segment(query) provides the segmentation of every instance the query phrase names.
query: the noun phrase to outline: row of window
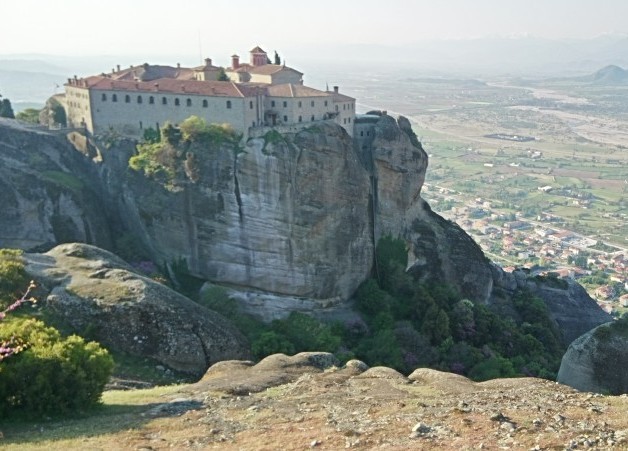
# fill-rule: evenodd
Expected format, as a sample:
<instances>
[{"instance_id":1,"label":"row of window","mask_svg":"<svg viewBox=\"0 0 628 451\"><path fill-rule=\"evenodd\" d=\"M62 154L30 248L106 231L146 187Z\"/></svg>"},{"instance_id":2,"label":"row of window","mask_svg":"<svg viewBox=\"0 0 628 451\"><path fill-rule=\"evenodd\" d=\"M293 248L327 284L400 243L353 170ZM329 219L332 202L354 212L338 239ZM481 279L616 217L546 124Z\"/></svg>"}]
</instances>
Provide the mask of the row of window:
<instances>
[{"instance_id":1,"label":"row of window","mask_svg":"<svg viewBox=\"0 0 628 451\"><path fill-rule=\"evenodd\" d=\"M288 103L287 101L283 101L282 104L283 104L283 108L287 108L288 107ZM275 100L271 100L271 107L276 107L276 102ZM311 107L315 107L315 101L310 101ZM298 107L301 108L302 108L302 101L298 101ZM326 99L324 102L324 106L326 107L328 106L328 102Z\"/></svg>"},{"instance_id":2,"label":"row of window","mask_svg":"<svg viewBox=\"0 0 628 451\"><path fill-rule=\"evenodd\" d=\"M155 96L148 96L148 104L155 104ZM117 102L119 97L115 93L111 95L111 102ZM143 98L141 95L137 95L136 101L139 105L143 103ZM208 99L203 99L201 104L204 109L208 107ZM161 101L162 105L168 105L168 97L162 97ZM101 93L101 101L106 102L108 98L106 93ZM125 103L131 103L131 96L127 94L124 98ZM174 106L180 106L181 103L179 98L174 98ZM186 106L191 108L192 104L192 99L188 98L186 100ZM230 109L232 108L232 104L231 100L226 100L226 108ZM252 107L252 101L251 103L251 109Z\"/></svg>"}]
</instances>

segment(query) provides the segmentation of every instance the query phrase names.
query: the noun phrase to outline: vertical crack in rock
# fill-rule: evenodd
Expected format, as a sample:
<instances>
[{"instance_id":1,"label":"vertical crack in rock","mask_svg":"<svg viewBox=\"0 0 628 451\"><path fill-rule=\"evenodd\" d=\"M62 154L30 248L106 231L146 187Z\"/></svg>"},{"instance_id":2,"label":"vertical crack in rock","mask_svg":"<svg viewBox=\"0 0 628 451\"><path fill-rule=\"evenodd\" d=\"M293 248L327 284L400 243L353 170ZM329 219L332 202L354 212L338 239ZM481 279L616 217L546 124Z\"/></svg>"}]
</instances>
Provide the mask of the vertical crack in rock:
<instances>
[{"instance_id":1,"label":"vertical crack in rock","mask_svg":"<svg viewBox=\"0 0 628 451\"><path fill-rule=\"evenodd\" d=\"M195 326L192 330L193 333L198 339L202 349L206 367L209 367L212 363L209 349L207 347L200 333Z\"/></svg>"},{"instance_id":2,"label":"vertical crack in rock","mask_svg":"<svg viewBox=\"0 0 628 451\"><path fill-rule=\"evenodd\" d=\"M238 157L237 150L234 154L234 166L233 170L234 178L234 192L236 200L238 207L239 221L242 225L243 221L243 215L241 195L240 190L239 183L237 175L238 169Z\"/></svg>"},{"instance_id":3,"label":"vertical crack in rock","mask_svg":"<svg viewBox=\"0 0 628 451\"><path fill-rule=\"evenodd\" d=\"M196 224L193 217L193 212L191 196L189 186L187 183L184 188L184 206L185 224L186 224L188 240L190 248L190 255L189 268L195 271L198 269L198 264L199 260L198 255L198 244Z\"/></svg>"}]
</instances>

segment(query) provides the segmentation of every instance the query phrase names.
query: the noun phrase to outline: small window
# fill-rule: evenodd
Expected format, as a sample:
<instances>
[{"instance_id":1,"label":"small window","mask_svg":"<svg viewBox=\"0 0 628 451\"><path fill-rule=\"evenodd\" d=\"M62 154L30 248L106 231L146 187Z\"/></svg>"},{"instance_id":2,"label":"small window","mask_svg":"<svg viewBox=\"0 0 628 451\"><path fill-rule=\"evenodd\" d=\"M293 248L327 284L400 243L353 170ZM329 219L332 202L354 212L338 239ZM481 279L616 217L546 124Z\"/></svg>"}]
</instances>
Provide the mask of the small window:
<instances>
[{"instance_id":1,"label":"small window","mask_svg":"<svg viewBox=\"0 0 628 451\"><path fill-rule=\"evenodd\" d=\"M226 107L227 109L231 109L232 107L232 102L229 100L227 100L226 103Z\"/></svg>"},{"instance_id":2,"label":"small window","mask_svg":"<svg viewBox=\"0 0 628 451\"><path fill-rule=\"evenodd\" d=\"M250 101L249 103L250 109L253 109L254 108L253 101Z\"/></svg>"},{"instance_id":3,"label":"small window","mask_svg":"<svg viewBox=\"0 0 628 451\"><path fill-rule=\"evenodd\" d=\"M315 120L315 116L313 114L311 117L311 121L314 121Z\"/></svg>"},{"instance_id":4,"label":"small window","mask_svg":"<svg viewBox=\"0 0 628 451\"><path fill-rule=\"evenodd\" d=\"M149 98L149 104L154 104L155 99L153 98L155 97L151 96Z\"/></svg>"},{"instance_id":5,"label":"small window","mask_svg":"<svg viewBox=\"0 0 628 451\"><path fill-rule=\"evenodd\" d=\"M202 107L205 108L209 107L208 106L208 101L205 99L203 99L202 103Z\"/></svg>"},{"instance_id":6,"label":"small window","mask_svg":"<svg viewBox=\"0 0 628 451\"><path fill-rule=\"evenodd\" d=\"M348 118L348 123L351 123L351 118Z\"/></svg>"},{"instance_id":7,"label":"small window","mask_svg":"<svg viewBox=\"0 0 628 451\"><path fill-rule=\"evenodd\" d=\"M360 136L364 136L364 132L362 131L360 131Z\"/></svg>"},{"instance_id":8,"label":"small window","mask_svg":"<svg viewBox=\"0 0 628 451\"><path fill-rule=\"evenodd\" d=\"M137 102L138 104L142 104L143 102L142 96L139 96L138 94L137 98Z\"/></svg>"},{"instance_id":9,"label":"small window","mask_svg":"<svg viewBox=\"0 0 628 451\"><path fill-rule=\"evenodd\" d=\"M130 95L125 95L125 103L130 103L131 100Z\"/></svg>"},{"instance_id":10,"label":"small window","mask_svg":"<svg viewBox=\"0 0 628 451\"><path fill-rule=\"evenodd\" d=\"M370 131L367 131L367 136L370 136Z\"/></svg>"},{"instance_id":11,"label":"small window","mask_svg":"<svg viewBox=\"0 0 628 451\"><path fill-rule=\"evenodd\" d=\"M180 102L179 98L175 98L174 103L175 106L180 106Z\"/></svg>"},{"instance_id":12,"label":"small window","mask_svg":"<svg viewBox=\"0 0 628 451\"><path fill-rule=\"evenodd\" d=\"M343 104L343 110L347 109L346 108L346 104Z\"/></svg>"},{"instance_id":13,"label":"small window","mask_svg":"<svg viewBox=\"0 0 628 451\"><path fill-rule=\"evenodd\" d=\"M271 102L271 107L275 107L275 102L273 99Z\"/></svg>"},{"instance_id":14,"label":"small window","mask_svg":"<svg viewBox=\"0 0 628 451\"><path fill-rule=\"evenodd\" d=\"M101 98L102 101L107 101L107 97L106 93L102 93Z\"/></svg>"},{"instance_id":15,"label":"small window","mask_svg":"<svg viewBox=\"0 0 628 451\"><path fill-rule=\"evenodd\" d=\"M252 127L255 127L256 124L254 120L252 123Z\"/></svg>"},{"instance_id":16,"label":"small window","mask_svg":"<svg viewBox=\"0 0 628 451\"><path fill-rule=\"evenodd\" d=\"M302 103L300 100L298 103L298 107L301 108L302 107Z\"/></svg>"},{"instance_id":17,"label":"small window","mask_svg":"<svg viewBox=\"0 0 628 451\"><path fill-rule=\"evenodd\" d=\"M315 102L313 101L311 101L311 107L314 107L315 106Z\"/></svg>"},{"instance_id":18,"label":"small window","mask_svg":"<svg viewBox=\"0 0 628 451\"><path fill-rule=\"evenodd\" d=\"M283 101L283 107L286 108L287 108L287 101Z\"/></svg>"},{"instance_id":19,"label":"small window","mask_svg":"<svg viewBox=\"0 0 628 451\"><path fill-rule=\"evenodd\" d=\"M162 97L162 103L163 105L167 105L167 99L166 97Z\"/></svg>"},{"instance_id":20,"label":"small window","mask_svg":"<svg viewBox=\"0 0 628 451\"><path fill-rule=\"evenodd\" d=\"M343 124L346 124L346 118L343 119Z\"/></svg>"},{"instance_id":21,"label":"small window","mask_svg":"<svg viewBox=\"0 0 628 451\"><path fill-rule=\"evenodd\" d=\"M192 106L192 102L190 98L186 99L186 105L187 107L191 107Z\"/></svg>"},{"instance_id":22,"label":"small window","mask_svg":"<svg viewBox=\"0 0 628 451\"><path fill-rule=\"evenodd\" d=\"M143 129L143 122L141 121L140 120L139 125L140 130Z\"/></svg>"},{"instance_id":23,"label":"small window","mask_svg":"<svg viewBox=\"0 0 628 451\"><path fill-rule=\"evenodd\" d=\"M298 122L302 122L302 116L298 116Z\"/></svg>"},{"instance_id":24,"label":"small window","mask_svg":"<svg viewBox=\"0 0 628 451\"><path fill-rule=\"evenodd\" d=\"M285 123L289 122L288 121L288 118L285 114L283 117L284 124Z\"/></svg>"},{"instance_id":25,"label":"small window","mask_svg":"<svg viewBox=\"0 0 628 451\"><path fill-rule=\"evenodd\" d=\"M117 96L118 95L114 94L112 96L112 102L117 102Z\"/></svg>"},{"instance_id":26,"label":"small window","mask_svg":"<svg viewBox=\"0 0 628 451\"><path fill-rule=\"evenodd\" d=\"M327 107L328 106L328 102L326 99L324 102L324 106Z\"/></svg>"}]
</instances>

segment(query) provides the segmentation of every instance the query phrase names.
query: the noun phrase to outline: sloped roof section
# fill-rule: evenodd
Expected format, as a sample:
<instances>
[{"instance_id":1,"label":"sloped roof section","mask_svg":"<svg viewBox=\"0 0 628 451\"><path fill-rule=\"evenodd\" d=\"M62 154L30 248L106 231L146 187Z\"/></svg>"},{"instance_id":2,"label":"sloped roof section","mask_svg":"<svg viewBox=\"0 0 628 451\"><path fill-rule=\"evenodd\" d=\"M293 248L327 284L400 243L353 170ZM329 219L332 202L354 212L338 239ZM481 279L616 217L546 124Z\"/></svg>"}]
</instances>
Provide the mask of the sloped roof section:
<instances>
[{"instance_id":1,"label":"sloped roof section","mask_svg":"<svg viewBox=\"0 0 628 451\"><path fill-rule=\"evenodd\" d=\"M255 90L251 87L242 86L238 87L234 82L185 80L164 78L150 81L150 82L119 80L112 79L108 77L98 76L94 76L84 79L88 88L96 90L109 90L150 93L171 93L185 95L198 95L213 96L236 97L246 97L254 95Z\"/></svg>"}]
</instances>

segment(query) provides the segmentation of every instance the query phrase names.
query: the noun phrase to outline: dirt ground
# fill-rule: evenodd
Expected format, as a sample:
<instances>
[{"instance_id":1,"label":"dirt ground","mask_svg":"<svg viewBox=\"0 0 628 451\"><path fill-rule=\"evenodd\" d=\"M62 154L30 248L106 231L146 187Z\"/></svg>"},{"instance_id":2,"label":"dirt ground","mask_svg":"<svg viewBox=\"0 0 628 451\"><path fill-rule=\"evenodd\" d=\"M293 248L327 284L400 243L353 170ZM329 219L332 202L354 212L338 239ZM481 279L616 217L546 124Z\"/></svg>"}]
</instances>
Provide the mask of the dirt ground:
<instances>
[{"instance_id":1,"label":"dirt ground","mask_svg":"<svg viewBox=\"0 0 628 451\"><path fill-rule=\"evenodd\" d=\"M24 437L6 435L0 446L14 444L16 449L125 449L140 450L193 449L249 450L427 449L465 450L476 449L628 449L628 396L611 397L581 392L553 382L531 378L505 379L476 383L458 375L420 368L408 377L388 368L379 367L367 369L361 362L353 361L343 368L334 367L332 356L320 353L304 353L293 357L279 355L271 356L256 365L249 362L222 362L211 368L203 379L196 384L186 385L127 415L129 427L103 434L81 433L80 428L71 440L44 440L24 441Z\"/></svg>"}]
</instances>

